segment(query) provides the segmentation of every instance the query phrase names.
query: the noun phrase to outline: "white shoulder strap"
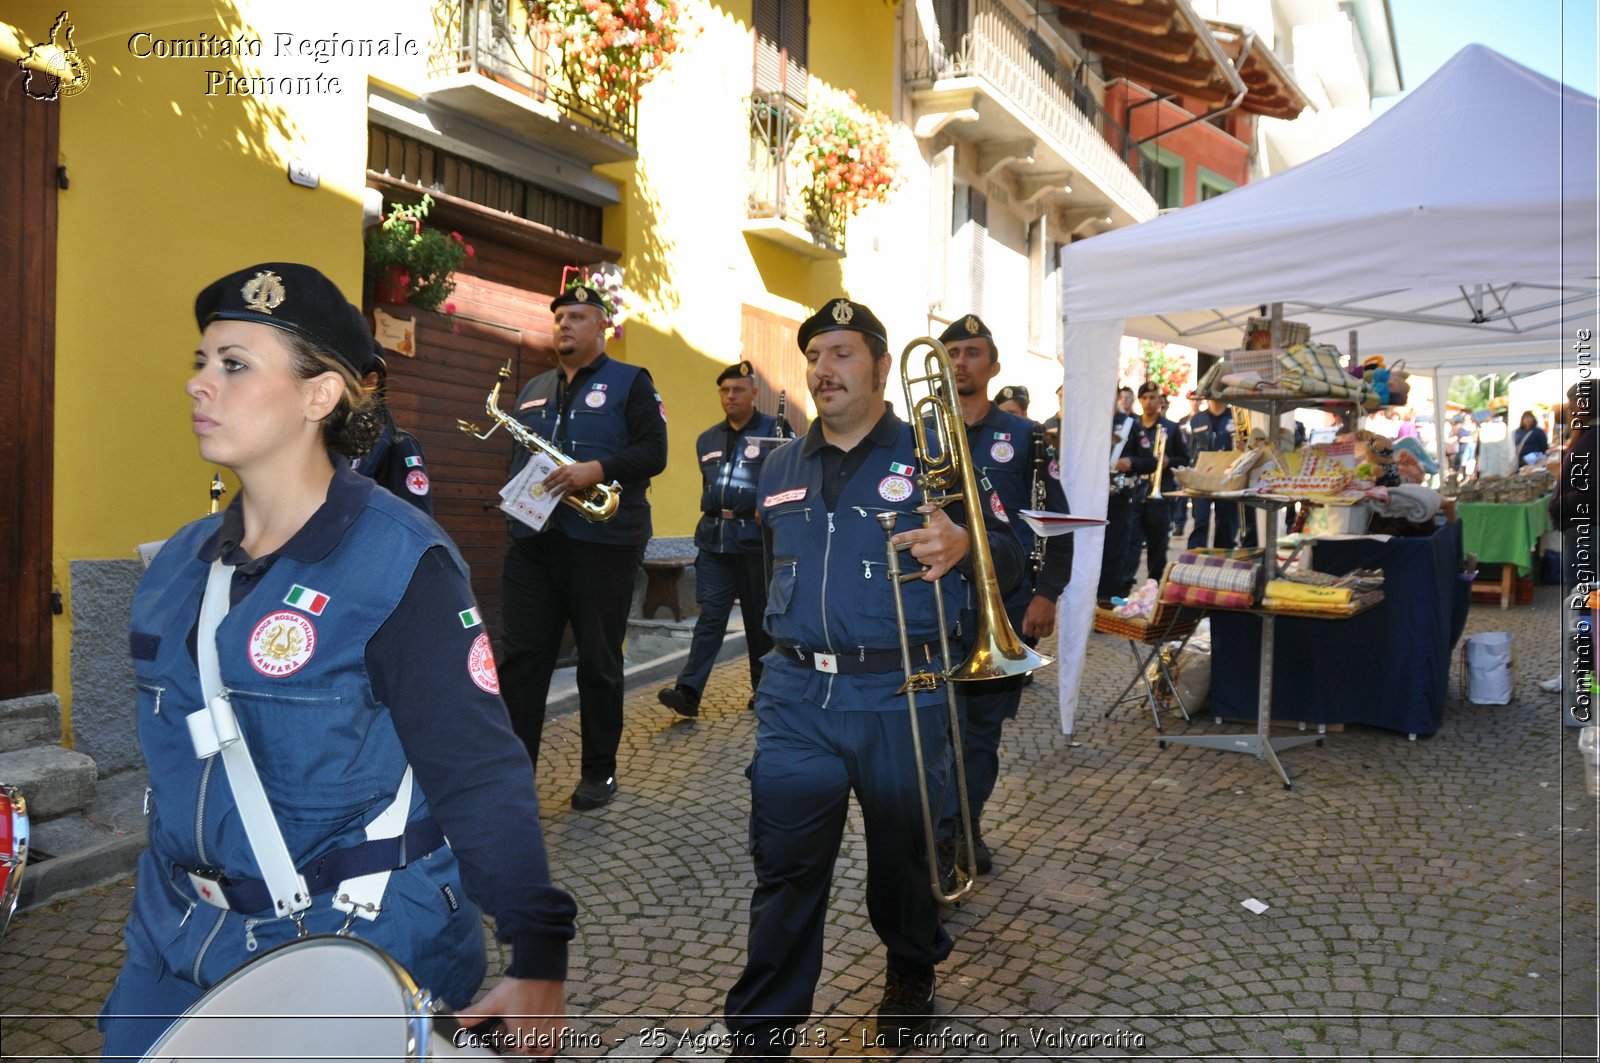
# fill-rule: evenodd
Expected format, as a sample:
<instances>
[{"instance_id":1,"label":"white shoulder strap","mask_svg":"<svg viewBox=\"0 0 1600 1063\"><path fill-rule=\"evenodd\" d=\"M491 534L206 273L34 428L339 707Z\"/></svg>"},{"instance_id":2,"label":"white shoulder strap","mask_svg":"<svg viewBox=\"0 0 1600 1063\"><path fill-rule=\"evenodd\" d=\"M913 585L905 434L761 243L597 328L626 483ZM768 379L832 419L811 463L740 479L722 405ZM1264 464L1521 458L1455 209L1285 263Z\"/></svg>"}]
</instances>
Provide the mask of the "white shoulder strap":
<instances>
[{"instance_id":1,"label":"white shoulder strap","mask_svg":"<svg viewBox=\"0 0 1600 1063\"><path fill-rule=\"evenodd\" d=\"M201 609L196 646L202 694L207 706L186 717L196 755L203 759L220 753L251 849L280 916L296 914L311 906L312 900L305 879L297 872L269 803L221 679L216 637L221 621L228 611L232 568L218 559L212 564Z\"/></svg>"}]
</instances>

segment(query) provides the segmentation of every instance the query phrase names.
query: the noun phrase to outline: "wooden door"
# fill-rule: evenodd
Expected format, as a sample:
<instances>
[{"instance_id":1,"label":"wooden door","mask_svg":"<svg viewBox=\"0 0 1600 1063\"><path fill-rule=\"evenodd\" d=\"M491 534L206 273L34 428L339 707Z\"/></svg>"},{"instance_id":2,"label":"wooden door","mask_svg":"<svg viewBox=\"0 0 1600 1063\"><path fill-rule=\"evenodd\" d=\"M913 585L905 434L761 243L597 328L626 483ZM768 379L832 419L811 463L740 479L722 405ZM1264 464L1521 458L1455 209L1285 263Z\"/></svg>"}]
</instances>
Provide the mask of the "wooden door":
<instances>
[{"instance_id":1,"label":"wooden door","mask_svg":"<svg viewBox=\"0 0 1600 1063\"><path fill-rule=\"evenodd\" d=\"M0 700L51 690L52 552L55 261L59 102L34 99L21 90L21 72L9 62L0 67L0 144L6 145L4 166L0 166L0 311L0 583L0 600L7 616L0 624Z\"/></svg>"}]
</instances>

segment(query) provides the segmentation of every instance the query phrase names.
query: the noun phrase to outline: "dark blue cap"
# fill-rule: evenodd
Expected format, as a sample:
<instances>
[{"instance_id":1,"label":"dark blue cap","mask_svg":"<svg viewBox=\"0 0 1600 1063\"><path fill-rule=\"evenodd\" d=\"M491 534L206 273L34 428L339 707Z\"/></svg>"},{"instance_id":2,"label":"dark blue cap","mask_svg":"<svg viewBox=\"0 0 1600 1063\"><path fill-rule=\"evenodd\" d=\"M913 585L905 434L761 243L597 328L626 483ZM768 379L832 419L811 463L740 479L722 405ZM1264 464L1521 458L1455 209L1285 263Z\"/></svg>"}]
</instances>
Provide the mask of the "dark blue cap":
<instances>
[{"instance_id":1,"label":"dark blue cap","mask_svg":"<svg viewBox=\"0 0 1600 1063\"><path fill-rule=\"evenodd\" d=\"M225 276L205 287L195 299L195 317L201 330L215 320L254 321L294 333L337 358L359 378L373 355L374 339L363 314L345 298L336 285L314 267L298 263L270 262L248 267Z\"/></svg>"}]
</instances>

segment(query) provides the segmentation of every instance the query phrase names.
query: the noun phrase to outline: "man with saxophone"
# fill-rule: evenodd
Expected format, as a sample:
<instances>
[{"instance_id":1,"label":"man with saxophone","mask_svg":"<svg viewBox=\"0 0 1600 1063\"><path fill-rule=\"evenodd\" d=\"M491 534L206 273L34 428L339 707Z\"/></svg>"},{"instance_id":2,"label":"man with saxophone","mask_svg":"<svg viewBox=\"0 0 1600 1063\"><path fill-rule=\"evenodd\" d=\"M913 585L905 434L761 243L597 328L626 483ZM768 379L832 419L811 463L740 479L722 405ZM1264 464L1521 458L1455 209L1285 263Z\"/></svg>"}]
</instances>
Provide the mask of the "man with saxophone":
<instances>
[{"instance_id":1,"label":"man with saxophone","mask_svg":"<svg viewBox=\"0 0 1600 1063\"><path fill-rule=\"evenodd\" d=\"M595 809L608 803L616 791L616 755L623 726L623 643L635 580L651 530L648 482L667 465L667 437L664 408L647 369L611 360L604 351L612 312L598 289L579 282L551 301L558 367L534 377L519 393L513 414L519 422L575 461L558 467L542 482L549 491L565 496L613 479L621 485L620 503L610 520L589 520L569 505L557 505L540 532L514 520L502 578L503 600L501 686L515 728L537 767L547 693L564 627L571 622L577 648L582 750L581 778L570 799L575 810ZM513 474L528 462L529 452L518 447L512 462Z\"/></svg>"},{"instance_id":2,"label":"man with saxophone","mask_svg":"<svg viewBox=\"0 0 1600 1063\"><path fill-rule=\"evenodd\" d=\"M745 969L727 997L727 1024L734 1037L733 1059L782 1057L814 1047L804 1029L820 974L831 879L853 791L863 814L867 855L866 896L871 923L888 950L886 984L877 1015L877 1045L898 1049L932 1021L935 969L952 947L925 871L928 861L912 742L912 711L899 690L906 677L901 634L916 667L944 671L935 596L940 595L952 628L966 594L961 579L939 577L970 566L966 508L953 504L948 512L922 504L917 485L919 453L912 431L883 401L891 365L885 328L868 307L837 297L801 325L798 336L818 417L806 434L767 457L756 495L772 569L766 619L775 647L767 657L757 698L757 750L747 772L751 782L750 848L755 872ZM914 699L933 809L950 781L947 692L919 687ZM1025 561L1017 537L992 510L1000 500L992 492L977 508L1001 592L1013 586ZM887 541L903 544L926 571L903 585L904 631L900 630L889 573ZM886 540L884 521L899 518L892 540Z\"/></svg>"},{"instance_id":3,"label":"man with saxophone","mask_svg":"<svg viewBox=\"0 0 1600 1063\"><path fill-rule=\"evenodd\" d=\"M722 370L715 380L725 418L701 433L695 446L703 481L701 506L703 514L695 529L696 602L702 607L695 624L689 654L674 686L658 690L658 699L681 717L698 717L701 695L722 644L733 602L739 600L746 638L752 691L759 687L763 657L772 646L763 628L766 592L760 528L755 519L757 479L770 449L757 440L778 435L774 417L755 409L759 390L751 362L743 360Z\"/></svg>"},{"instance_id":4,"label":"man with saxophone","mask_svg":"<svg viewBox=\"0 0 1600 1063\"><path fill-rule=\"evenodd\" d=\"M952 324L938 337L948 351L972 460L997 493L1023 547L1035 561L1004 602L1012 626L1031 646L1055 633L1057 600L1070 579L1073 553L1073 535L1036 538L1017 512L1028 507L1066 514L1068 505L1053 463L1044 456L1044 428L1031 420L1005 412L989 399L988 384L1000 371L998 351L990 329L977 315L967 314ZM973 860L961 862L983 875L992 871L992 855L981 834L981 813L998 780L1000 735L1005 721L1016 717L1026 676L1007 677L956 684L963 714L963 754L974 849ZM943 836L960 839L953 826L956 810L952 802Z\"/></svg>"},{"instance_id":5,"label":"man with saxophone","mask_svg":"<svg viewBox=\"0 0 1600 1063\"><path fill-rule=\"evenodd\" d=\"M1139 490L1129 530L1129 557L1123 570L1123 597L1133 592L1133 577L1127 576L1131 570L1136 576L1138 548L1134 537L1142 533L1147 557L1146 570L1149 578L1159 581L1165 572L1171 528L1170 506L1164 496L1179 489L1171 469L1190 465L1190 459L1177 424L1163 416L1167 400L1159 385L1147 380L1138 390L1140 416L1134 420L1128 448L1131 472L1147 479L1147 486Z\"/></svg>"}]
</instances>

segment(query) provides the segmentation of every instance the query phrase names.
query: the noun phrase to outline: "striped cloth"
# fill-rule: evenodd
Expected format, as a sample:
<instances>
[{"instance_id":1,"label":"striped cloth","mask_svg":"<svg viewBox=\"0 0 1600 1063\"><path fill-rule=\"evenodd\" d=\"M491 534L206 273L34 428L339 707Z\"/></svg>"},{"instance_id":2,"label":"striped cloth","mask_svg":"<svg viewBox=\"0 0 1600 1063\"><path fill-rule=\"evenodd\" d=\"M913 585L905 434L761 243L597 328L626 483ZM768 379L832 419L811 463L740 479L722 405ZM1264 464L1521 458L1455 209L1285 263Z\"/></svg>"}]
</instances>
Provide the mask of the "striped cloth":
<instances>
[{"instance_id":1,"label":"striped cloth","mask_svg":"<svg viewBox=\"0 0 1600 1063\"><path fill-rule=\"evenodd\" d=\"M1169 583L1163 588L1162 601L1169 604L1236 609L1249 609L1253 603L1253 595L1246 593L1197 587Z\"/></svg>"},{"instance_id":2,"label":"striped cloth","mask_svg":"<svg viewBox=\"0 0 1600 1063\"><path fill-rule=\"evenodd\" d=\"M1187 587L1244 593L1253 598L1257 580L1258 570L1253 566L1238 568L1177 564L1169 571L1168 583Z\"/></svg>"}]
</instances>

